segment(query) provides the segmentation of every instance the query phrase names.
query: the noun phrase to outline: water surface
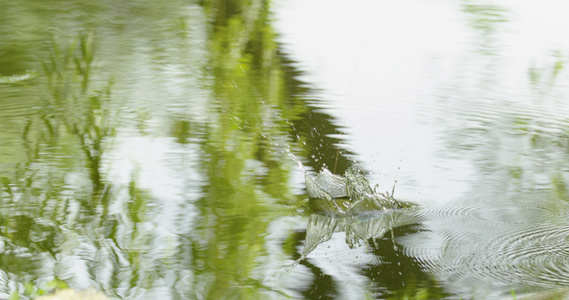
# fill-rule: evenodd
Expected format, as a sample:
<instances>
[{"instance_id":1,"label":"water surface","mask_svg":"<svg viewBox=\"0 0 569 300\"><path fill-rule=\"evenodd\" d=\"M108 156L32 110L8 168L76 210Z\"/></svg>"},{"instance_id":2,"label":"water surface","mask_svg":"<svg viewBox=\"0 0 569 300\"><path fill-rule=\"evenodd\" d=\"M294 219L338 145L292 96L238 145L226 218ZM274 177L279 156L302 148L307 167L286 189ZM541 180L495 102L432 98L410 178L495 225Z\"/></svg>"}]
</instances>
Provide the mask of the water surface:
<instances>
[{"instance_id":1,"label":"water surface","mask_svg":"<svg viewBox=\"0 0 569 300\"><path fill-rule=\"evenodd\" d=\"M183 1L91 2L75 1L0 3L0 118L0 298L14 297L33 298L58 286L81 290L91 287L113 298L143 299L304 298L314 299L411 298L487 299L537 293L547 296L563 294L569 284L567 202L569 141L567 52L568 23L557 2L463 2L291 1L285 2ZM390 193L396 180L395 198L416 205L402 209L373 210L349 214L326 214L309 204L303 173L314 174L324 167L339 175L355 164L365 171L371 186Z\"/></svg>"}]
</instances>

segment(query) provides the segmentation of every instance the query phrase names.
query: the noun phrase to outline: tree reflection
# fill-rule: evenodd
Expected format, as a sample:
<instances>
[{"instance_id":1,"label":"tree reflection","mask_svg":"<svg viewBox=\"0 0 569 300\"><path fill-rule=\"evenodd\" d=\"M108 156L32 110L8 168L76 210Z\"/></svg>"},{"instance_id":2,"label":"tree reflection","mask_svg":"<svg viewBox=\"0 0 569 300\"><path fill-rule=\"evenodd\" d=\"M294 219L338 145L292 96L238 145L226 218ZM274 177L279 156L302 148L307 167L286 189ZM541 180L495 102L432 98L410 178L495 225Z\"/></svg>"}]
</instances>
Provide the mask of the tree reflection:
<instances>
[{"instance_id":1,"label":"tree reflection","mask_svg":"<svg viewBox=\"0 0 569 300\"><path fill-rule=\"evenodd\" d=\"M5 294L32 296L44 293L40 286L24 287L23 281L43 276L59 278L72 284L77 280L66 271L74 255L93 257L83 262L87 272L91 274L99 289L114 294L122 281L129 278L136 285L142 284L137 280L141 271L139 264L141 254L136 250L144 240L144 229L136 227L144 217L149 196L140 190L134 180L130 183L126 223L119 215L111 213L109 207L119 195L113 185L104 178L101 161L118 124L117 113L113 112L111 95L112 85L110 81L94 84L92 68L95 56L94 37L90 33L79 36L66 46L61 46L56 38L52 42L52 50L48 59L44 64L47 93L41 94L44 107L28 119L22 133L22 138L27 160L17 165L12 175L2 177L2 213L5 217L2 226L2 235L6 240L1 270L23 279L15 290L1 290ZM56 265L52 270L40 267L46 263ZM113 249L123 248L124 252L118 253ZM130 230L133 236L124 238ZM150 286L151 282L145 281L146 286Z\"/></svg>"},{"instance_id":2,"label":"tree reflection","mask_svg":"<svg viewBox=\"0 0 569 300\"><path fill-rule=\"evenodd\" d=\"M382 263L375 264L371 264L364 268L362 268L365 275L370 278L373 278L371 290L376 297L386 299L400 299L404 298L417 299L442 299L450 296L439 284L436 279L427 274L421 261L407 254L402 246L398 245L395 240L389 239L378 239L372 246L372 251ZM389 233L393 236L404 237L414 234L423 230L422 226L417 223L411 222L402 226L394 227L392 232Z\"/></svg>"},{"instance_id":3,"label":"tree reflection","mask_svg":"<svg viewBox=\"0 0 569 300\"><path fill-rule=\"evenodd\" d=\"M194 57L185 77L207 92L207 107L200 116L204 121L187 117L180 111L166 117L171 130L167 133L176 146L196 157L197 172L205 178L203 182L191 182L199 191L190 197L182 190L184 204L179 207L159 198L143 184L136 169L123 185L115 183L105 172L105 159L112 153L120 120L126 119L115 93L117 84L98 68L94 34L83 34L69 40L54 38L43 66L43 87L33 86L41 107L26 117L20 138L27 157L11 173L1 177L1 236L5 243L0 268L7 277L15 277L12 291L3 286L1 292L6 295L14 290L25 291L24 282L50 278L67 281L72 287L90 284L112 296L128 298L145 297L152 293L162 293L173 298L259 298L265 295L289 296L286 292L267 284L263 267L275 272L282 268L266 263L270 252L283 250L267 247L272 223L283 214L273 212L278 203L296 216L308 211L305 195L294 195L290 182L298 163L318 171L325 166L341 174L351 165L352 154L342 149L341 128L333 117L320 108L309 85L299 80L301 72L279 47L272 28L268 1L201 1L201 8L206 16L207 30L195 36L205 35L207 64ZM346 232L349 245L365 244L371 252L380 238L391 231L398 212L342 217L308 215L307 249L301 255L305 258L319 242L338 230ZM153 1L110 5L76 2L78 6L105 20L105 29L115 33L141 22L158 23L170 15L166 5L160 6L152 22L129 19L124 11L151 14L157 3ZM205 47L181 43L172 47L165 42L170 35L157 34L150 56L160 63L187 64L187 56L173 57L164 49L175 48L192 54L190 47ZM334 297L340 293L332 275L303 259L317 280L303 295L316 294ZM186 232L163 228L159 221L171 217ZM160 211L166 205L174 206L178 215L172 216ZM146 121L161 113L144 107ZM133 134L148 135L148 127ZM169 108L161 97L159 108ZM191 102L195 95L191 93L184 101ZM148 74L142 74L138 80L147 80ZM373 281L377 275L371 273L368 278ZM113 57L107 65L119 60Z\"/></svg>"}]
</instances>

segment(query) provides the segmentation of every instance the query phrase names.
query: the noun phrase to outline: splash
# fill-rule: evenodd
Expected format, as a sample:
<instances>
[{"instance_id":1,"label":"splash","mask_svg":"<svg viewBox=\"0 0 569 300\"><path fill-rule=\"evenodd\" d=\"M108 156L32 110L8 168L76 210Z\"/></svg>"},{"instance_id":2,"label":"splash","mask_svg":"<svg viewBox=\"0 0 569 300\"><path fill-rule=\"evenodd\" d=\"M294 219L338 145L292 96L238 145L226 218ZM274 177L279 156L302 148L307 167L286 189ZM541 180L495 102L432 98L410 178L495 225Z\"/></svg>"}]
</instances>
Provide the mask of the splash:
<instances>
[{"instance_id":1,"label":"splash","mask_svg":"<svg viewBox=\"0 0 569 300\"><path fill-rule=\"evenodd\" d=\"M347 213L357 213L376 210L399 209L404 207L403 203L394 199L393 195L394 189L391 194L387 193L378 193L370 187L369 182L359 168L352 166L347 170L343 176L333 174L327 169L323 169L314 178L305 171L305 178L308 195L320 208L327 206L332 207L332 211L328 210L328 212L344 214Z\"/></svg>"},{"instance_id":2,"label":"splash","mask_svg":"<svg viewBox=\"0 0 569 300\"><path fill-rule=\"evenodd\" d=\"M394 188L391 193L379 193L370 187L369 181L365 177L362 171L356 166L352 166L345 172L344 176L337 175L324 168L314 177L305 172L306 186L310 202L318 207L317 212L310 215L306 235L305 245L300 257L294 261L291 267L295 266L305 259L319 245L331 239L334 232L345 232L347 245L352 249L363 244L368 252L372 247L369 243L374 243L398 224L399 216L405 212L400 209L414 207L414 205L394 199Z\"/></svg>"}]
</instances>

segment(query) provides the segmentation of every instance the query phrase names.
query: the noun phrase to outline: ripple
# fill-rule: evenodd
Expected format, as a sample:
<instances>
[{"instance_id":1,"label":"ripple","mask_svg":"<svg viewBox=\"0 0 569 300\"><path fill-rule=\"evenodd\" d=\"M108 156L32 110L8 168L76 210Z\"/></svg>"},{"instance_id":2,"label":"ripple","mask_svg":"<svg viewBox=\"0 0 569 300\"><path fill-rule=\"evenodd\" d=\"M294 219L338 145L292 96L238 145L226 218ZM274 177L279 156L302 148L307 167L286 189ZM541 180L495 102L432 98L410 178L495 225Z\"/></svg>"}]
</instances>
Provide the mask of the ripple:
<instances>
[{"instance_id":1,"label":"ripple","mask_svg":"<svg viewBox=\"0 0 569 300\"><path fill-rule=\"evenodd\" d=\"M473 212L479 208L472 206L473 207L463 206L458 206L456 207L447 207L439 209L425 209L417 212L417 217L427 219L442 219L440 220L447 219L471 219Z\"/></svg>"},{"instance_id":2,"label":"ripple","mask_svg":"<svg viewBox=\"0 0 569 300\"><path fill-rule=\"evenodd\" d=\"M397 239L403 246L405 254L414 258L439 281L454 287L459 292L469 292L464 290L479 285L511 288L515 286L552 287L569 286L569 223L564 215L540 204L519 206L486 207L478 206L447 207L438 209L427 209L417 213L417 217L422 220L422 227L417 232Z\"/></svg>"},{"instance_id":3,"label":"ripple","mask_svg":"<svg viewBox=\"0 0 569 300\"><path fill-rule=\"evenodd\" d=\"M466 222L480 221L500 223L524 223L528 217L537 216L542 219L546 219L551 217L555 217L559 215L558 209L554 210L535 201L531 204L519 205L508 205L492 207L493 206L484 206L480 205L476 206L460 206L446 207L435 209L427 209L417 212L417 217L423 219L433 221L443 221Z\"/></svg>"},{"instance_id":4,"label":"ripple","mask_svg":"<svg viewBox=\"0 0 569 300\"><path fill-rule=\"evenodd\" d=\"M500 255L503 261L518 267L519 275L534 275L527 279L537 283L540 281L549 281L553 280L557 283L569 284L569 267L568 263L569 259L569 226L560 226L550 225L536 228L529 228L516 232L512 232L495 240L494 247ZM536 272L538 274L530 274Z\"/></svg>"},{"instance_id":5,"label":"ripple","mask_svg":"<svg viewBox=\"0 0 569 300\"><path fill-rule=\"evenodd\" d=\"M27 89L20 87L5 87L2 89L0 89L0 99L11 99L11 101L5 101L0 104L0 117L5 118L11 118L16 117L27 116L31 115L37 111L34 107L34 102L35 98L30 96L29 88Z\"/></svg>"}]
</instances>

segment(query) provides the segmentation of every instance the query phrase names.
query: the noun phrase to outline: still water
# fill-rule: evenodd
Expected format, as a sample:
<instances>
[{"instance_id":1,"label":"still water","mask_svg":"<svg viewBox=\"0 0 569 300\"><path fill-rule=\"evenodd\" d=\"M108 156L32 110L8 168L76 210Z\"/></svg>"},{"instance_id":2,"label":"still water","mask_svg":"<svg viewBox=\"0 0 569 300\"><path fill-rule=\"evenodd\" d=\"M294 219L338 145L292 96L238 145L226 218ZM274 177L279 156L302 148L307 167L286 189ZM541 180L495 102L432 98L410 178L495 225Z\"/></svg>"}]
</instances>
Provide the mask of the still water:
<instances>
[{"instance_id":1,"label":"still water","mask_svg":"<svg viewBox=\"0 0 569 300\"><path fill-rule=\"evenodd\" d=\"M56 288L95 289L112 298L139 299L369 299L490 299L515 297L564 297L569 289L569 72L569 26L563 1L391 1L360 0L224 1L12 1L0 0L0 259L0 298L35 298ZM353 214L337 213L327 200L309 199L305 178L325 168L340 175L354 165L363 171L375 191L407 204L403 208L363 210Z\"/></svg>"}]
</instances>

